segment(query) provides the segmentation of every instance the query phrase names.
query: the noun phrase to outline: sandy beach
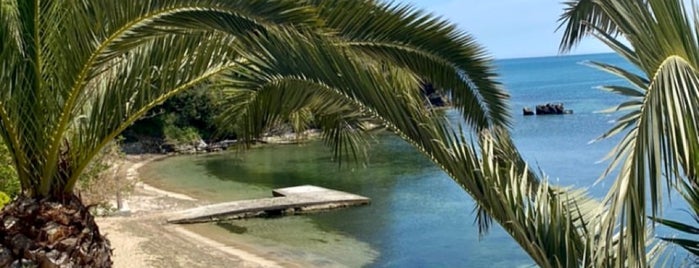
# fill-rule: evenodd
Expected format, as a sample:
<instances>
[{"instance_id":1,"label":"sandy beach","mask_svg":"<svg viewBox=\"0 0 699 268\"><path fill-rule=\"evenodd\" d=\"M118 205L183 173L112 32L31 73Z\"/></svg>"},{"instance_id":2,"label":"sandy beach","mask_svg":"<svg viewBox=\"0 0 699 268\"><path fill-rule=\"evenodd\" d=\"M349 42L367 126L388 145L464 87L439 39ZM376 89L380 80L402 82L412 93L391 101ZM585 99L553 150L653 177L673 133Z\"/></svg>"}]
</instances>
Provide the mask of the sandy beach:
<instances>
[{"instance_id":1,"label":"sandy beach","mask_svg":"<svg viewBox=\"0 0 699 268\"><path fill-rule=\"evenodd\" d=\"M280 264L270 259L232 245L225 245L192 232L178 225L167 224L165 220L170 212L193 207L206 203L185 195L166 191L147 185L141 182L137 182L132 192L123 198L129 209L129 213L121 213L115 216L97 217L97 221L102 233L112 242L114 267L271 267L288 267L289 263ZM150 162L163 156L140 156L129 158L127 164L127 180L138 180L138 168Z\"/></svg>"}]
</instances>

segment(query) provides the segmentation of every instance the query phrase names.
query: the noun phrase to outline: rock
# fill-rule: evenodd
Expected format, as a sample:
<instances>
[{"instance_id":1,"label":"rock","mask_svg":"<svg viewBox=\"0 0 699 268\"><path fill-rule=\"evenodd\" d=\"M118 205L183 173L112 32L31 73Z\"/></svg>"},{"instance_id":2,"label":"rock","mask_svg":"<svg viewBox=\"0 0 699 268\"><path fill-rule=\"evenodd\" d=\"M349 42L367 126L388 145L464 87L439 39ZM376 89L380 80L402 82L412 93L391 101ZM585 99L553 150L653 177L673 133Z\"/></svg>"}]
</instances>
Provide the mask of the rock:
<instances>
[{"instance_id":1,"label":"rock","mask_svg":"<svg viewBox=\"0 0 699 268\"><path fill-rule=\"evenodd\" d=\"M199 139L194 145L196 151L206 151L208 147L208 144L201 139Z\"/></svg>"},{"instance_id":2,"label":"rock","mask_svg":"<svg viewBox=\"0 0 699 268\"><path fill-rule=\"evenodd\" d=\"M527 116L535 114L538 115L554 115L567 114L571 114L574 112L571 110L565 110L563 103L546 103L548 104L536 105L535 110L536 111L532 111L529 107L523 107L523 115Z\"/></svg>"},{"instance_id":3,"label":"rock","mask_svg":"<svg viewBox=\"0 0 699 268\"><path fill-rule=\"evenodd\" d=\"M173 145L172 146L174 152L180 154L193 154L206 152L211 150L209 144L208 144L204 141L200 139L199 140L189 143L188 143Z\"/></svg>"},{"instance_id":4,"label":"rock","mask_svg":"<svg viewBox=\"0 0 699 268\"><path fill-rule=\"evenodd\" d=\"M564 112L564 108L562 103L553 104L551 103L547 103L549 104L541 105L537 105L536 108L536 114L538 115L559 114L563 114Z\"/></svg>"},{"instance_id":5,"label":"rock","mask_svg":"<svg viewBox=\"0 0 699 268\"><path fill-rule=\"evenodd\" d=\"M174 151L177 153L182 154L192 154L196 153L197 150L196 149L193 145L187 144L181 144L183 145L178 145L174 147Z\"/></svg>"},{"instance_id":6,"label":"rock","mask_svg":"<svg viewBox=\"0 0 699 268\"><path fill-rule=\"evenodd\" d=\"M161 147L165 142L163 139L151 137L143 136L139 136L137 141L128 141L120 144L121 149L124 153L129 154L138 154L159 153L162 151Z\"/></svg>"},{"instance_id":7,"label":"rock","mask_svg":"<svg viewBox=\"0 0 699 268\"><path fill-rule=\"evenodd\" d=\"M226 150L231 146L237 143L237 140L224 140L217 142L213 142L206 147L206 151L211 152Z\"/></svg>"}]
</instances>

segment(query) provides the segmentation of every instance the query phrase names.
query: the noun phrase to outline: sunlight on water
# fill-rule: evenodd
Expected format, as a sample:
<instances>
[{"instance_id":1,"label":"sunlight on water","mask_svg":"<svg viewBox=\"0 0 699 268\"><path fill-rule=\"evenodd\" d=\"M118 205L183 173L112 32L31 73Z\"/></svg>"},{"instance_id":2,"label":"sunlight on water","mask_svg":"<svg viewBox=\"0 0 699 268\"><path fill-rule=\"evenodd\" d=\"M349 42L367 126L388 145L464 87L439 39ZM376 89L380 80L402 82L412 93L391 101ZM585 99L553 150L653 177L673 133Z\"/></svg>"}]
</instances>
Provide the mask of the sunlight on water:
<instances>
[{"instance_id":1,"label":"sunlight on water","mask_svg":"<svg viewBox=\"0 0 699 268\"><path fill-rule=\"evenodd\" d=\"M272 219L253 219L241 220L216 224L201 224L189 225L185 228L213 238L219 242L232 245L249 250L263 257L272 259L282 264L287 263L300 266L329 267L362 267L372 262L379 254L368 245L349 236L319 229L313 221L304 217L285 217ZM239 230L231 232L231 228ZM237 232L244 229L242 234Z\"/></svg>"}]
</instances>

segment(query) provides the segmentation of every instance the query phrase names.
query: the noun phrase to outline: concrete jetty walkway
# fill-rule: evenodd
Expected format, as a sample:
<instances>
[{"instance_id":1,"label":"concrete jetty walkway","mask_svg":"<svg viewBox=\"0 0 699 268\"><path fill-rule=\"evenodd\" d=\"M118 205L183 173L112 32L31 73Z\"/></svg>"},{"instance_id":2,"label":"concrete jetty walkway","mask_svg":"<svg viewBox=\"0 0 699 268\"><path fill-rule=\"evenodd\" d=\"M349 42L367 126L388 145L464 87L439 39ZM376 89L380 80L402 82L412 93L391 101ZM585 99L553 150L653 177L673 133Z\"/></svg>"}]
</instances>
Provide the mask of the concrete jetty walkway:
<instances>
[{"instance_id":1,"label":"concrete jetty walkway","mask_svg":"<svg viewBox=\"0 0 699 268\"><path fill-rule=\"evenodd\" d=\"M310 185L298 186L272 190L275 197L247 200L235 201L208 205L176 212L167 220L170 223L175 223L179 224L188 223L196 223L227 220L274 215L283 215L307 213L317 211L369 204L370 200L369 198L349 193Z\"/></svg>"}]
</instances>

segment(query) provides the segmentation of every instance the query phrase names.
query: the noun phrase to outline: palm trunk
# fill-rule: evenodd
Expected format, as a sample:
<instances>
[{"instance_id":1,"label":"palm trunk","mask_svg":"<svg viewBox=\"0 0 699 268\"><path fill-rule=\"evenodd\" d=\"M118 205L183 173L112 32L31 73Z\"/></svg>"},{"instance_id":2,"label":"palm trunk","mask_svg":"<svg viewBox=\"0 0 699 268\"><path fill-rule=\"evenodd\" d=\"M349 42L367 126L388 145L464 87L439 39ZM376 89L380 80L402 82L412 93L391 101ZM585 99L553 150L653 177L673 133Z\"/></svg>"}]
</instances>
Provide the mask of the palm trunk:
<instances>
[{"instance_id":1,"label":"palm trunk","mask_svg":"<svg viewBox=\"0 0 699 268\"><path fill-rule=\"evenodd\" d=\"M110 244L108 240L101 235L93 217L77 196L69 195L60 200L56 198L38 199L21 196L5 206L0 214L0 267L23 267L27 266L50 267L112 267Z\"/></svg>"}]
</instances>

